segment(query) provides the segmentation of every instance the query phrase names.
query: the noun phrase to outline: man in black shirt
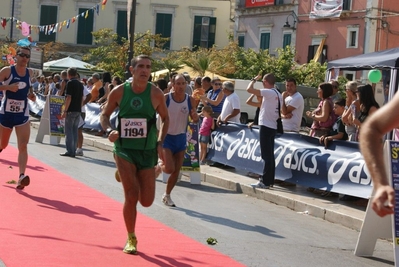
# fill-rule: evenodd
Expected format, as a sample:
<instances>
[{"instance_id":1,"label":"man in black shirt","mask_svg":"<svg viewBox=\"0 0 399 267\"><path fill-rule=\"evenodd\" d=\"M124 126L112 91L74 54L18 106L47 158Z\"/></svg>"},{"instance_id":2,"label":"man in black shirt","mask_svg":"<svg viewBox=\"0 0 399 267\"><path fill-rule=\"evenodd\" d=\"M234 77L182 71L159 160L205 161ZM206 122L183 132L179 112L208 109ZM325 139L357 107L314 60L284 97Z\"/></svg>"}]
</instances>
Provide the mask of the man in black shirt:
<instances>
[{"instance_id":1,"label":"man in black shirt","mask_svg":"<svg viewBox=\"0 0 399 267\"><path fill-rule=\"evenodd\" d=\"M61 114L62 118L65 118L65 134L66 152L59 155L64 156L75 157L76 147L77 149L78 133L78 129L81 113L81 109L83 93L84 88L82 83L77 79L77 72L76 68L69 68L67 71L69 80L66 85L66 92L65 105L64 109Z\"/></svg>"}]
</instances>

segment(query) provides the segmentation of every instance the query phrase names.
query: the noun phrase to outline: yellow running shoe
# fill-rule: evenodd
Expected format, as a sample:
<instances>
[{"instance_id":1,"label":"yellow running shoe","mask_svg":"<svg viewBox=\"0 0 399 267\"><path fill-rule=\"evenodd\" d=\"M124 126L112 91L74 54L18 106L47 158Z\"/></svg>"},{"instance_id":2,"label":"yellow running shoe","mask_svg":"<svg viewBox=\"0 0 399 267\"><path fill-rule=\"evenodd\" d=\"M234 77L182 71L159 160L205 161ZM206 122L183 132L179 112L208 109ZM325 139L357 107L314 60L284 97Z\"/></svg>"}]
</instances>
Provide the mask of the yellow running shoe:
<instances>
[{"instance_id":1,"label":"yellow running shoe","mask_svg":"<svg viewBox=\"0 0 399 267\"><path fill-rule=\"evenodd\" d=\"M124 253L131 254L137 254L137 244L138 242L136 237L134 233L128 233L128 238L125 246L123 250Z\"/></svg>"},{"instance_id":2,"label":"yellow running shoe","mask_svg":"<svg viewBox=\"0 0 399 267\"><path fill-rule=\"evenodd\" d=\"M115 178L118 182L122 182L121 181L118 170L116 170L115 173Z\"/></svg>"}]
</instances>

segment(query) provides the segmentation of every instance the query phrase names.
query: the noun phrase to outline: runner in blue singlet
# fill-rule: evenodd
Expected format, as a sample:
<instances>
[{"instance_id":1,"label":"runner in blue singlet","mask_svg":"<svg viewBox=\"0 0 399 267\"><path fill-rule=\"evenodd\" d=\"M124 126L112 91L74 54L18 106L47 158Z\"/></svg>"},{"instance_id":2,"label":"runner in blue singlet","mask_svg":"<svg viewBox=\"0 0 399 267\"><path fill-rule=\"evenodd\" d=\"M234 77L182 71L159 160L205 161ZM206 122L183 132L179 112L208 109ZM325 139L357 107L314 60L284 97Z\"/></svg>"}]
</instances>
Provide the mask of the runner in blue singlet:
<instances>
[{"instance_id":1,"label":"runner in blue singlet","mask_svg":"<svg viewBox=\"0 0 399 267\"><path fill-rule=\"evenodd\" d=\"M32 70L27 68L30 56L30 47L21 47L17 49L16 62L15 66L9 66L5 67L0 70L0 81L3 85L0 85L0 90L3 94L0 110L0 152L7 147L14 126L16 133L19 153L18 158L19 171L20 173L17 188L21 189L30 184L30 178L25 173L28 158L27 145L29 141L30 133L28 99L35 101L36 98L31 87L31 82L30 78L33 74Z\"/></svg>"}]
</instances>

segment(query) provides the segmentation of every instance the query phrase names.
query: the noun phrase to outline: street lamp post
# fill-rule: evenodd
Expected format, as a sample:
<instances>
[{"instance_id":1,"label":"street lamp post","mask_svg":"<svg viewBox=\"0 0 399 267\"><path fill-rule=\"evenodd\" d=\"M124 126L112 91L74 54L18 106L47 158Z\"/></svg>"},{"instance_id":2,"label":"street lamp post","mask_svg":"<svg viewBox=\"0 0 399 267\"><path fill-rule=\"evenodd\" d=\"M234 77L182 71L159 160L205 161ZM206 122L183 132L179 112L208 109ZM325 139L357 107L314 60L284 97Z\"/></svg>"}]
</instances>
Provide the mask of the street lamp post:
<instances>
[{"instance_id":1,"label":"street lamp post","mask_svg":"<svg viewBox=\"0 0 399 267\"><path fill-rule=\"evenodd\" d=\"M137 0L132 0L132 7L130 12L130 16L129 35L129 42L128 61L126 65L126 70L125 74L126 78L127 79L131 77L131 72L130 74L129 68L131 64L131 61L133 57L134 51L134 38L135 26L136 8L136 4Z\"/></svg>"},{"instance_id":2,"label":"street lamp post","mask_svg":"<svg viewBox=\"0 0 399 267\"><path fill-rule=\"evenodd\" d=\"M12 0L12 8L10 28L10 41L11 43L13 38L13 34L14 24L13 26L14 18L15 2L15 0Z\"/></svg>"}]
</instances>

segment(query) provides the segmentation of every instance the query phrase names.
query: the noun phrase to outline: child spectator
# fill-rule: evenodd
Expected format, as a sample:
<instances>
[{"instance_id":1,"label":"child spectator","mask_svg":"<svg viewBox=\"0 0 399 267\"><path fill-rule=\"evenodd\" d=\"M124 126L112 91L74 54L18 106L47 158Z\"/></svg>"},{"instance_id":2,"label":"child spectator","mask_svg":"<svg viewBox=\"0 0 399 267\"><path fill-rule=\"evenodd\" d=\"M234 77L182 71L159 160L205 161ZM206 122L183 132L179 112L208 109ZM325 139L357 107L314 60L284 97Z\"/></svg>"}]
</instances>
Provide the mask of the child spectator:
<instances>
[{"instance_id":1,"label":"child spectator","mask_svg":"<svg viewBox=\"0 0 399 267\"><path fill-rule=\"evenodd\" d=\"M334 102L333 110L334 112L338 117L331 130L329 134L325 135L322 135L319 140L320 140L320 144L324 144L325 148L327 148L330 143L334 140L347 140L348 136L345 130L345 126L343 122L342 121L342 114L344 113L346 104L346 100L344 98ZM323 197L335 197L339 195L337 194L326 190L321 193L322 198Z\"/></svg>"},{"instance_id":2,"label":"child spectator","mask_svg":"<svg viewBox=\"0 0 399 267\"><path fill-rule=\"evenodd\" d=\"M212 116L213 115L213 111L211 107L209 106L204 106L202 110L201 114L204 118L201 125L199 132L200 152L200 161L201 165L205 165L205 159L207 152L207 147L208 143L209 143L211 130L213 130L215 126L215 122Z\"/></svg>"},{"instance_id":3,"label":"child spectator","mask_svg":"<svg viewBox=\"0 0 399 267\"><path fill-rule=\"evenodd\" d=\"M334 112L338 117L329 134L320 136L320 143L325 145L326 149L330 141L337 140L347 140L348 136L345 130L345 126L343 122L342 121L342 114L343 114L345 110L346 100L344 99L340 99L334 103L333 110Z\"/></svg>"}]
</instances>

